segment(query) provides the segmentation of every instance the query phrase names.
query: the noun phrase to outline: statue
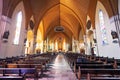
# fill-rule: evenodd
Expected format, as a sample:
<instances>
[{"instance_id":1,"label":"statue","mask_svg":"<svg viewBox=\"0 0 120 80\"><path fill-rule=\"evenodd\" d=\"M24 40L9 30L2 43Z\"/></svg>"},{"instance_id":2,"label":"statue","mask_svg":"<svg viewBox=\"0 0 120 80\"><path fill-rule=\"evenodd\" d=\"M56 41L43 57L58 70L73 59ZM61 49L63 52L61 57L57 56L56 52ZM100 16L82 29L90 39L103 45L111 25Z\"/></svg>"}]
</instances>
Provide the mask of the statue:
<instances>
[{"instance_id":1,"label":"statue","mask_svg":"<svg viewBox=\"0 0 120 80\"><path fill-rule=\"evenodd\" d=\"M9 31L5 31L3 35L3 39L8 39L9 35Z\"/></svg>"},{"instance_id":2,"label":"statue","mask_svg":"<svg viewBox=\"0 0 120 80\"><path fill-rule=\"evenodd\" d=\"M113 31L111 31L112 38L114 39L118 38L117 32Z\"/></svg>"}]
</instances>

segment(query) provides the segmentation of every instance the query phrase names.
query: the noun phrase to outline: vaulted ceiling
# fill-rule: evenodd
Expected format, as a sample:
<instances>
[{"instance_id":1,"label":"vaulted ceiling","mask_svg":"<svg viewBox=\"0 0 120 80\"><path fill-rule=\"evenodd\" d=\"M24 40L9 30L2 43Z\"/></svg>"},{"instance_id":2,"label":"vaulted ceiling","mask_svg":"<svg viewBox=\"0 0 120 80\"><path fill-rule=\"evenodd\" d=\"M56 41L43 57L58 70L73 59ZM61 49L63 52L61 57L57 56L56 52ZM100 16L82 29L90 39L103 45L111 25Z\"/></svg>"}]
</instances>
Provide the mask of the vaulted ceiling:
<instances>
[{"instance_id":1,"label":"vaulted ceiling","mask_svg":"<svg viewBox=\"0 0 120 80\"><path fill-rule=\"evenodd\" d=\"M119 0L3 0L3 15L5 15L11 18L12 16L12 14L15 8L18 4L19 2L23 1L25 9L26 15L26 26L27 26L30 20L31 16L33 16L35 20L35 34L37 33L38 25L39 25L41 21L43 21L44 29L44 38L46 39L47 37L52 38L56 37L54 36L57 35L62 35L66 36L67 40L71 39L73 37L78 40L79 38L79 34L81 30L83 34L85 34L86 24L87 14L90 17L93 27L95 27L95 14L97 1L100 1L105 7L109 15L109 17L113 16L113 15L118 13L117 5L118 1ZM64 32L58 33L60 32L55 32L54 29L57 26L62 26L64 28Z\"/></svg>"}]
</instances>

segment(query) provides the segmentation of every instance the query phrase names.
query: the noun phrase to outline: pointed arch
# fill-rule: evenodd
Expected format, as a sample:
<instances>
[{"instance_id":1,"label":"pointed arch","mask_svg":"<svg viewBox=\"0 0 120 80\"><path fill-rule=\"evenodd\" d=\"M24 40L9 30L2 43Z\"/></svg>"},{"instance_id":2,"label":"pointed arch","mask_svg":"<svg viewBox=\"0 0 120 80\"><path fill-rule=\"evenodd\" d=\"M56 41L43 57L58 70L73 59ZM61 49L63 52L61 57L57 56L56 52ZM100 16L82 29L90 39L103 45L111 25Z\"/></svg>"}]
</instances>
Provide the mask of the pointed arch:
<instances>
[{"instance_id":1,"label":"pointed arch","mask_svg":"<svg viewBox=\"0 0 120 80\"><path fill-rule=\"evenodd\" d=\"M7 49L6 56L15 56L24 54L24 40L26 35L25 31L26 33L25 26L25 21L26 23L25 18L25 11L23 1L21 1L16 7L14 10L13 14L12 15L12 19L11 17L9 25L7 25L8 31L9 29L10 34L8 42L9 42Z\"/></svg>"},{"instance_id":2,"label":"pointed arch","mask_svg":"<svg viewBox=\"0 0 120 80\"><path fill-rule=\"evenodd\" d=\"M109 16L106 9L105 8L103 4L99 1L98 0L96 7L95 23L96 28L95 26L95 31L97 36L96 37L98 47L97 54L95 55L102 56L108 56L108 54L109 52L105 50L108 46L108 40L107 42L108 34L106 33L109 33L109 26L108 28L109 22ZM103 17L100 17L101 16ZM103 32L104 31L106 32Z\"/></svg>"},{"instance_id":3,"label":"pointed arch","mask_svg":"<svg viewBox=\"0 0 120 80\"><path fill-rule=\"evenodd\" d=\"M98 35L100 39L99 39L98 43L99 41L101 45L107 45L108 43L108 38L107 40L108 33L107 35L108 31L108 26L107 28L109 21L109 17L107 12L105 8L101 2L99 1L98 1L96 9L96 17L95 15L96 19L96 23L95 21L96 27L96 32L100 35Z\"/></svg>"},{"instance_id":4,"label":"pointed arch","mask_svg":"<svg viewBox=\"0 0 120 80\"><path fill-rule=\"evenodd\" d=\"M108 44L107 36L106 29L104 16L105 16L103 12L104 11L100 9L98 14L99 16L99 24L101 32L102 41L102 45Z\"/></svg>"},{"instance_id":5,"label":"pointed arch","mask_svg":"<svg viewBox=\"0 0 120 80\"><path fill-rule=\"evenodd\" d=\"M20 34L22 21L22 11L20 11L17 13L16 20L16 24L15 35L13 44L14 44L18 45L19 43Z\"/></svg>"}]
</instances>

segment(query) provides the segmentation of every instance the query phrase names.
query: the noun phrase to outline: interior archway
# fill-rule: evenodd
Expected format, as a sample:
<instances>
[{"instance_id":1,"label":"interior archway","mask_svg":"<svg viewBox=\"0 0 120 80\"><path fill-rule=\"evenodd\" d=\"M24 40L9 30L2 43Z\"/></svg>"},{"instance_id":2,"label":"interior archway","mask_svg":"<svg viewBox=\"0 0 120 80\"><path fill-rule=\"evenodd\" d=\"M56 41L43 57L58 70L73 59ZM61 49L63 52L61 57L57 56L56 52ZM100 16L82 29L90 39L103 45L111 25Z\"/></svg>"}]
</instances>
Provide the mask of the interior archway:
<instances>
[{"instance_id":1,"label":"interior archway","mask_svg":"<svg viewBox=\"0 0 120 80\"><path fill-rule=\"evenodd\" d=\"M44 41L48 41L45 43L53 42L54 43L50 43L54 45L55 48L54 40L53 41L50 39L52 39L58 35L59 34L65 35L64 36L64 40L65 38L66 43L68 43L68 45L72 47L72 38L73 36L75 40L79 41L79 34L80 30L83 34L80 35L83 36L84 32L85 31L81 31L85 29L82 27L82 26L81 22L79 18L75 12L71 9L62 4L57 4L59 5L56 5L47 11L45 15L43 17L41 21L42 21L43 26L42 26L45 33L43 36L44 36L43 42L44 44ZM57 32L53 29L58 26L62 26L64 29L64 31ZM49 45L51 44L47 44L47 46ZM42 34L42 33L43 32L39 33ZM40 29L39 27L38 29ZM66 51L65 49L64 51ZM40 39L40 36L39 37ZM62 49L63 51L63 48ZM68 51L68 48L67 49Z\"/></svg>"}]
</instances>

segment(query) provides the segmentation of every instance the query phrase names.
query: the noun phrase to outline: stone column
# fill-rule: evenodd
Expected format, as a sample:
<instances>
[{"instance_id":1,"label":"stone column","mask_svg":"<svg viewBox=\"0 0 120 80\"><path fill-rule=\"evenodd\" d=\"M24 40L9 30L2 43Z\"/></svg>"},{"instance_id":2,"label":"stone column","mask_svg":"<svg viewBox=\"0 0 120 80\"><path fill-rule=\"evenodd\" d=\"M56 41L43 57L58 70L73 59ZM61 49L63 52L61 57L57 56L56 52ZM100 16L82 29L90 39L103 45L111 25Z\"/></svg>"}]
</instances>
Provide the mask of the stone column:
<instances>
[{"instance_id":1,"label":"stone column","mask_svg":"<svg viewBox=\"0 0 120 80\"><path fill-rule=\"evenodd\" d=\"M49 46L48 42L48 38L47 37L46 45L47 49L46 47L46 51L48 51L48 46Z\"/></svg>"},{"instance_id":2,"label":"stone column","mask_svg":"<svg viewBox=\"0 0 120 80\"><path fill-rule=\"evenodd\" d=\"M87 40L87 36L86 35L82 36L84 37L84 41L85 49L85 54L91 54L89 53L88 52L88 47Z\"/></svg>"},{"instance_id":3,"label":"stone column","mask_svg":"<svg viewBox=\"0 0 120 80\"><path fill-rule=\"evenodd\" d=\"M35 52L36 48L36 35L34 35L33 46L33 53L36 53L36 50Z\"/></svg>"},{"instance_id":4,"label":"stone column","mask_svg":"<svg viewBox=\"0 0 120 80\"><path fill-rule=\"evenodd\" d=\"M46 39L43 44L43 49L45 53L47 49L47 46Z\"/></svg>"},{"instance_id":5,"label":"stone column","mask_svg":"<svg viewBox=\"0 0 120 80\"><path fill-rule=\"evenodd\" d=\"M74 38L72 36L72 52L74 52Z\"/></svg>"}]
</instances>

